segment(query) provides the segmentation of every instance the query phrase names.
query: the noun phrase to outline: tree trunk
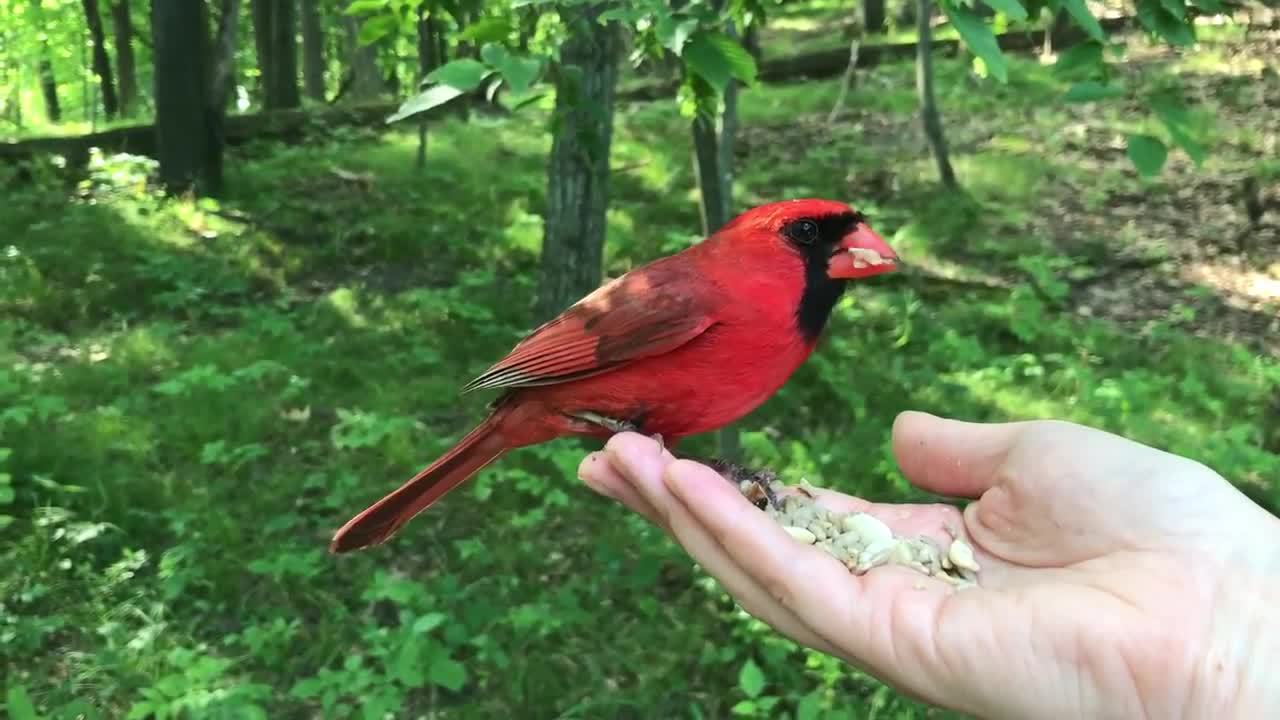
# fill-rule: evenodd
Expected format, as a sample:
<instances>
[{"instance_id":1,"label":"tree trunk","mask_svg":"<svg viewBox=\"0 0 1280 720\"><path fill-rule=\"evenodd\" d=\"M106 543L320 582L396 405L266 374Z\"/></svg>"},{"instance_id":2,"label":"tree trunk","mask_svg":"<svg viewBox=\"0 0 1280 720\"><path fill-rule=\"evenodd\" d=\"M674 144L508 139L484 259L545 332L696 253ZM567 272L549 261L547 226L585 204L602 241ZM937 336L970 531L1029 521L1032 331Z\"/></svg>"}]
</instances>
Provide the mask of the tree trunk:
<instances>
[{"instance_id":1,"label":"tree trunk","mask_svg":"<svg viewBox=\"0 0 1280 720\"><path fill-rule=\"evenodd\" d=\"M375 45L361 47L358 42L359 24L355 18L347 16L344 21L348 37L348 49L352 75L352 79L349 94L355 101L366 101L377 98L385 92L385 86L377 65L377 50Z\"/></svg>"},{"instance_id":2,"label":"tree trunk","mask_svg":"<svg viewBox=\"0 0 1280 720\"><path fill-rule=\"evenodd\" d=\"M58 124L61 119L61 109L57 89L57 85L51 60L48 57L48 51L47 47L42 50L45 56L38 61L38 73L47 116L50 123Z\"/></svg>"},{"instance_id":3,"label":"tree trunk","mask_svg":"<svg viewBox=\"0 0 1280 720\"><path fill-rule=\"evenodd\" d=\"M119 111L122 116L129 116L136 108L138 98L136 68L132 44L133 34L129 0L113 0L111 7L116 54L116 65L119 96Z\"/></svg>"},{"instance_id":4,"label":"tree trunk","mask_svg":"<svg viewBox=\"0 0 1280 720\"><path fill-rule=\"evenodd\" d=\"M931 42L931 0L917 0L917 58L916 69L917 89L924 131L937 164L940 178L945 186L953 189L957 187L957 182L950 163L944 134L937 106L933 85Z\"/></svg>"},{"instance_id":5,"label":"tree trunk","mask_svg":"<svg viewBox=\"0 0 1280 720\"><path fill-rule=\"evenodd\" d=\"M694 156L694 169L700 192L700 208L703 236L710 235L727 222L727 203L724 197L725 185L721 178L719 144L716 129L716 114L711 116L699 112L692 122L692 132Z\"/></svg>"},{"instance_id":6,"label":"tree trunk","mask_svg":"<svg viewBox=\"0 0 1280 720\"><path fill-rule=\"evenodd\" d=\"M104 111L107 119L112 119L117 115L119 110L109 57L106 50L104 30L97 0L81 0L92 40L92 66L100 84Z\"/></svg>"},{"instance_id":7,"label":"tree trunk","mask_svg":"<svg viewBox=\"0 0 1280 720\"><path fill-rule=\"evenodd\" d=\"M863 11L863 16L865 32L870 33L883 33L886 28L886 5L885 0L864 0Z\"/></svg>"},{"instance_id":8,"label":"tree trunk","mask_svg":"<svg viewBox=\"0 0 1280 720\"><path fill-rule=\"evenodd\" d=\"M300 107L301 101L298 84L296 33L296 3L292 0L253 0L253 12L255 35L255 45L258 55L264 109L279 109Z\"/></svg>"},{"instance_id":9,"label":"tree trunk","mask_svg":"<svg viewBox=\"0 0 1280 720\"><path fill-rule=\"evenodd\" d=\"M763 19L757 16L748 27L743 37L743 44L745 49L751 54L758 64L763 60L763 52L759 36Z\"/></svg>"},{"instance_id":10,"label":"tree trunk","mask_svg":"<svg viewBox=\"0 0 1280 720\"><path fill-rule=\"evenodd\" d=\"M325 84L324 37L320 11L320 0L302 0L302 15L301 19L303 46L303 72L306 97L318 102L325 102Z\"/></svg>"},{"instance_id":11,"label":"tree trunk","mask_svg":"<svg viewBox=\"0 0 1280 720\"><path fill-rule=\"evenodd\" d=\"M438 43L436 38L438 21L429 11L425 3L419 7L417 27L417 50L419 65L419 87L430 72L439 66L437 55ZM425 168L428 137L427 121L423 119L418 124L418 146L416 166L419 170Z\"/></svg>"},{"instance_id":12,"label":"tree trunk","mask_svg":"<svg viewBox=\"0 0 1280 720\"><path fill-rule=\"evenodd\" d=\"M215 39L206 103L209 125L209 141L206 149L208 174L215 180L211 185L210 192L214 194L221 192L222 186L224 149L226 144L226 117L233 84L235 55L240 17L241 0L221 0L221 13Z\"/></svg>"},{"instance_id":13,"label":"tree trunk","mask_svg":"<svg viewBox=\"0 0 1280 720\"><path fill-rule=\"evenodd\" d=\"M40 33L40 52L37 64L37 72L45 107L47 117L50 123L56 124L61 121L61 108L48 37L48 33ZM45 27L41 2L34 2L29 5L32 15L32 19L37 27Z\"/></svg>"},{"instance_id":14,"label":"tree trunk","mask_svg":"<svg viewBox=\"0 0 1280 720\"><path fill-rule=\"evenodd\" d=\"M732 214L733 146L737 124L737 107L738 89L736 81L730 80L725 90L723 112L718 111L710 115L699 113L692 122L695 173L699 185L701 218L704 236L712 234L729 221ZM733 426L727 426L718 431L718 453L722 459L737 463L741 451L738 430ZM738 38L734 27L727 28L730 37Z\"/></svg>"},{"instance_id":15,"label":"tree trunk","mask_svg":"<svg viewBox=\"0 0 1280 720\"><path fill-rule=\"evenodd\" d=\"M827 124L833 124L843 109L849 91L855 83L861 45L861 37L854 37L850 44L848 64L844 73L835 103L827 119Z\"/></svg>"},{"instance_id":16,"label":"tree trunk","mask_svg":"<svg viewBox=\"0 0 1280 720\"><path fill-rule=\"evenodd\" d=\"M616 22L601 24L596 20L607 7L603 4L569 6L561 12L569 33L560 50L560 65L555 69L556 99L555 129L548 167L547 209L545 214L538 307L540 317L549 318L601 284L608 197L609 166L620 38Z\"/></svg>"},{"instance_id":17,"label":"tree trunk","mask_svg":"<svg viewBox=\"0 0 1280 720\"><path fill-rule=\"evenodd\" d=\"M214 149L210 147L212 136L208 105L207 28L203 2L160 2L152 3L152 23L155 64L155 95L157 146L161 181L170 194L217 192L222 178L215 176L215 166L209 162Z\"/></svg>"},{"instance_id":18,"label":"tree trunk","mask_svg":"<svg viewBox=\"0 0 1280 720\"><path fill-rule=\"evenodd\" d=\"M241 0L221 0L221 13L216 37L209 91L210 105L217 110L220 116L224 116L231 94L232 81L234 74Z\"/></svg>"}]
</instances>

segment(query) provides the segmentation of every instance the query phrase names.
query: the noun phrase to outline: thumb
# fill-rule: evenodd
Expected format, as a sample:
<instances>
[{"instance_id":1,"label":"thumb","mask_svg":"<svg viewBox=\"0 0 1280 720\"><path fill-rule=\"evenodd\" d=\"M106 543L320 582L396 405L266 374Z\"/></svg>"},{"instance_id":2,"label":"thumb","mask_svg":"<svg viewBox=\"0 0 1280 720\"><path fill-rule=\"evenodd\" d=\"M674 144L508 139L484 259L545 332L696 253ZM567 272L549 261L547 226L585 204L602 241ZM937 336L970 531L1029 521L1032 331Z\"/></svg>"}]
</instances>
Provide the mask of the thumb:
<instances>
[{"instance_id":1,"label":"thumb","mask_svg":"<svg viewBox=\"0 0 1280 720\"><path fill-rule=\"evenodd\" d=\"M973 423L943 418L923 412L908 411L899 414L894 423L892 433L893 452L900 468L909 482L925 490L950 497L976 498L999 483L999 473L1025 423Z\"/></svg>"}]
</instances>

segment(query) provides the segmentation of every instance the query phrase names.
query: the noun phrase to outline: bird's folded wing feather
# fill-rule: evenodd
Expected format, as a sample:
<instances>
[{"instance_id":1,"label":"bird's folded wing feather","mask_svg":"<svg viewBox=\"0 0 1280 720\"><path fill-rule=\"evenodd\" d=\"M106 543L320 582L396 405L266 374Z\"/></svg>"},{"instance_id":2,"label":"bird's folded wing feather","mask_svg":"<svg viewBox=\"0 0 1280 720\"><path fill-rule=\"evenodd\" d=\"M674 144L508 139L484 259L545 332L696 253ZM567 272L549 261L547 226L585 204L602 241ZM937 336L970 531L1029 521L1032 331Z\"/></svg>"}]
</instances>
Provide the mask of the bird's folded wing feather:
<instances>
[{"instance_id":1,"label":"bird's folded wing feather","mask_svg":"<svg viewBox=\"0 0 1280 720\"><path fill-rule=\"evenodd\" d=\"M671 270L625 275L603 286L525 338L506 356L468 384L463 391L485 388L515 388L559 383L604 372L637 359L666 353L694 339L714 324L714 309L720 303L713 286L688 272Z\"/></svg>"}]
</instances>

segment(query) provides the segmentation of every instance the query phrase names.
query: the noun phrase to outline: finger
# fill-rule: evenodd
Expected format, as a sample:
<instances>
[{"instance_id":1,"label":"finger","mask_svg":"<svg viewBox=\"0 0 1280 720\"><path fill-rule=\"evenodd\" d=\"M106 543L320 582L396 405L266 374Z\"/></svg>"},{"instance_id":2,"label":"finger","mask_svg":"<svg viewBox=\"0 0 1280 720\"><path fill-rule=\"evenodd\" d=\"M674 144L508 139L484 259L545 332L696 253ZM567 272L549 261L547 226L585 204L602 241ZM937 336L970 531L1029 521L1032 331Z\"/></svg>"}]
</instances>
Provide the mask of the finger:
<instances>
[{"instance_id":1,"label":"finger","mask_svg":"<svg viewBox=\"0 0 1280 720\"><path fill-rule=\"evenodd\" d=\"M647 502L654 506L673 536L685 549L747 612L774 627L797 642L835 656L841 655L836 647L811 629L786 609L778 605L764 588L760 587L698 523L683 505L670 494L663 479L664 471L676 460L668 452L659 453L656 443L643 436L625 433L613 436L605 448L612 459L611 463ZM725 488L736 493L732 486L721 478L719 483Z\"/></svg>"},{"instance_id":2,"label":"finger","mask_svg":"<svg viewBox=\"0 0 1280 720\"><path fill-rule=\"evenodd\" d=\"M941 418L927 413L908 411L900 414L895 420L893 428L893 451L899 466L907 479L915 485L929 491L953 497L975 498L998 483L1000 471L1025 423L973 423Z\"/></svg>"},{"instance_id":3,"label":"finger","mask_svg":"<svg viewBox=\"0 0 1280 720\"><path fill-rule=\"evenodd\" d=\"M631 484L618 471L610 461L609 456L603 452L592 452L581 462L578 472L579 477L592 489L598 493L615 500L641 515L654 525L669 532L668 528L657 511L650 502L640 495Z\"/></svg>"},{"instance_id":4,"label":"finger","mask_svg":"<svg viewBox=\"0 0 1280 720\"><path fill-rule=\"evenodd\" d=\"M896 652L902 645L926 653L938 608L951 590L941 582L905 568L882 567L860 576L851 574L843 564L818 548L797 543L779 526L704 466L679 460L668 469L667 480L672 492L718 545L781 607L791 611L815 634L843 650L842 656L866 667L881 676L904 678L908 663L925 661L922 657Z\"/></svg>"}]
</instances>

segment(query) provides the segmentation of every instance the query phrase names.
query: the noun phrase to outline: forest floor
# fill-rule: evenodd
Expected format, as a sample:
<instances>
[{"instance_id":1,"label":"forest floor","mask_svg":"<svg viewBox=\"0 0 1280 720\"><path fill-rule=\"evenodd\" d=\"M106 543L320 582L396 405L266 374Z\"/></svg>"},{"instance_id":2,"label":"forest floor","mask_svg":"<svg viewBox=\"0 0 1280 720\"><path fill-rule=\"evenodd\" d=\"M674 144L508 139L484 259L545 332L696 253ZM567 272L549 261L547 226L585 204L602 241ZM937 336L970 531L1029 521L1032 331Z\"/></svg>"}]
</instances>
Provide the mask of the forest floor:
<instances>
[{"instance_id":1,"label":"forest floor","mask_svg":"<svg viewBox=\"0 0 1280 720\"><path fill-rule=\"evenodd\" d=\"M388 545L347 557L324 554L333 529L434 458L480 417L487 398L456 392L531 327L545 177L545 116L443 122L432 129L427 167L414 169L414 134L343 131L304 146L246 146L228 159L228 196L219 201L164 200L146 186L146 164L110 158L69 193L53 178L7 192L0 217L0 463L0 662L44 711L112 717L187 712L194 717L615 717L943 718L831 659L803 651L744 614L668 539L573 479L587 443L563 441L509 455L410 524ZM838 197L859 206L897 251L922 270L870 280L842 301L820 349L777 396L741 424L749 462L877 500L921 498L900 476L887 442L893 416L908 407L974 420L1054 417L1085 422L1203 461L1274 510L1280 503L1280 366L1276 351L1280 249L1274 208L1251 233L1236 190L1249 172L1276 203L1277 83L1262 71L1275 37L1249 40L1225 30L1193 54L1140 54L1126 70L1143 89L1180 77L1198 103L1207 157L1198 168L1177 150L1159 179L1141 182L1123 153L1123 132L1155 127L1129 103L1062 105L1066 83L1034 59L1012 59L1008 86L972 79L960 61L939 59L941 107L963 193L943 191L919 130L910 63L862 72L835 123L827 123L839 81L798 83L743 92L736 206L798 196ZM669 101L619 108L607 260L610 275L695 241L699 224L687 124ZM706 454L710 439L694 438L686 451Z\"/></svg>"}]
</instances>

